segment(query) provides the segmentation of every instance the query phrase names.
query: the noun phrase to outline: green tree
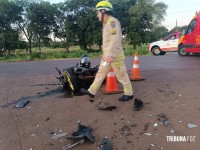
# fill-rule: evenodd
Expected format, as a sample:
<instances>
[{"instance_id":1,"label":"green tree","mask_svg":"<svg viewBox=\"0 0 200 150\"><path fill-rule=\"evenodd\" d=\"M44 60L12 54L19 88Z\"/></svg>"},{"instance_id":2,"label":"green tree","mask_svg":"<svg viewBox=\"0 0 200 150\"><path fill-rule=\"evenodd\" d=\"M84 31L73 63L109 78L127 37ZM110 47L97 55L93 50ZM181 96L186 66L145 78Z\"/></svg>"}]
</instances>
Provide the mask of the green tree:
<instances>
[{"instance_id":1,"label":"green tree","mask_svg":"<svg viewBox=\"0 0 200 150\"><path fill-rule=\"evenodd\" d=\"M66 51L69 51L69 47L74 43L75 43L76 38L75 34L73 30L73 22L72 17L68 15L68 10L66 10L64 5L62 4L64 3L60 3L56 5L57 9L55 17L56 16L55 22L56 20L56 25L53 30L54 32L54 36L60 40L62 42L66 49Z\"/></svg>"},{"instance_id":2,"label":"green tree","mask_svg":"<svg viewBox=\"0 0 200 150\"><path fill-rule=\"evenodd\" d=\"M19 38L20 40L19 36L19 32L18 31L11 28L9 29L7 28L5 32L2 32L4 33L0 35L4 35L0 37L0 56L10 55L11 54L11 50L14 50L18 48Z\"/></svg>"},{"instance_id":3,"label":"green tree","mask_svg":"<svg viewBox=\"0 0 200 150\"><path fill-rule=\"evenodd\" d=\"M142 43L148 43L151 39L151 32L156 28L160 26L163 19L164 14L165 16L165 11L167 7L164 3L160 2L161 3L155 3L154 0L137 0L135 5L130 7L129 11L130 19L130 23L128 37L130 41L134 48Z\"/></svg>"},{"instance_id":4,"label":"green tree","mask_svg":"<svg viewBox=\"0 0 200 150\"><path fill-rule=\"evenodd\" d=\"M130 7L135 5L136 1L137 0L111 0L111 2L113 6L113 16L117 18L120 22L122 27L122 32L124 35L128 33L129 32L130 16L128 11Z\"/></svg>"},{"instance_id":5,"label":"green tree","mask_svg":"<svg viewBox=\"0 0 200 150\"><path fill-rule=\"evenodd\" d=\"M89 47L93 45L100 40L101 29L101 25L99 24L95 13L94 8L98 1L96 0L81 0L83 1L77 0L70 0L65 2L65 9L67 13L67 15L70 19L68 21L72 22L73 28L72 30L76 37L76 39L78 42L81 48L82 49L87 50L88 48ZM70 30L71 26L68 28L68 26L66 26L66 30ZM99 43L96 43L99 45L100 41Z\"/></svg>"},{"instance_id":6,"label":"green tree","mask_svg":"<svg viewBox=\"0 0 200 150\"><path fill-rule=\"evenodd\" d=\"M159 2L154 4L153 2L153 20L152 20L154 27L158 27L161 26L163 21L164 21L164 17L166 14L166 10L168 7L167 5L162 2Z\"/></svg>"},{"instance_id":7,"label":"green tree","mask_svg":"<svg viewBox=\"0 0 200 150\"><path fill-rule=\"evenodd\" d=\"M153 42L159 40L168 35L169 35L169 32L167 28L163 26L159 26L159 27L154 28L151 33L150 43L151 42Z\"/></svg>"},{"instance_id":8,"label":"green tree","mask_svg":"<svg viewBox=\"0 0 200 150\"><path fill-rule=\"evenodd\" d=\"M30 54L32 54L32 44L33 34L33 30L31 26L31 22L29 18L30 12L30 6L33 1L27 0L14 0L13 2L21 8L20 14L21 18L16 21L16 25L18 29L21 33L22 37L25 37L28 42L29 55Z\"/></svg>"},{"instance_id":9,"label":"green tree","mask_svg":"<svg viewBox=\"0 0 200 150\"><path fill-rule=\"evenodd\" d=\"M49 41L50 40L49 36L52 32L55 25L55 12L56 8L48 2L40 1L42 2L36 3L38 2L31 3L30 8L30 13L28 17L30 21L30 25L32 29L33 33L33 34L35 38L38 43L39 50L41 51L41 42Z\"/></svg>"},{"instance_id":10,"label":"green tree","mask_svg":"<svg viewBox=\"0 0 200 150\"><path fill-rule=\"evenodd\" d=\"M7 50L8 52L8 54L10 54L10 50L12 50L17 47L15 43L17 42L15 41L19 41L18 31L15 28L14 23L18 20L20 19L20 14L19 16L20 8L16 4L11 1L11 2L7 0L1 0L0 3L0 49Z\"/></svg>"}]
</instances>

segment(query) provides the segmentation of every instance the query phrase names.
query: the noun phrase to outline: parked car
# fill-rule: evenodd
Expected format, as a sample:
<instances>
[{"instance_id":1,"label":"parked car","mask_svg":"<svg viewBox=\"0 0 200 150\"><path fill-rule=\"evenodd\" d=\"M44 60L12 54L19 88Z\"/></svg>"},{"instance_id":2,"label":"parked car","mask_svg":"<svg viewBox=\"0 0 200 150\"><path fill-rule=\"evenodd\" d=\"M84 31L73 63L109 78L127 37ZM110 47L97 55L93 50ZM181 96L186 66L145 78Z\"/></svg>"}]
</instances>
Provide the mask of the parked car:
<instances>
[{"instance_id":1,"label":"parked car","mask_svg":"<svg viewBox=\"0 0 200 150\"><path fill-rule=\"evenodd\" d=\"M200 11L196 13L195 16L194 16L189 24L183 34L179 40L178 50L178 54L181 56L186 56L190 54L191 53L196 54L200 54Z\"/></svg>"},{"instance_id":2,"label":"parked car","mask_svg":"<svg viewBox=\"0 0 200 150\"><path fill-rule=\"evenodd\" d=\"M178 51L178 43L180 36L181 38L182 33L177 31L169 35L161 40L151 43L148 46L148 51L151 52L152 52L152 54L156 56L160 55L164 55L167 53L165 52Z\"/></svg>"}]
</instances>

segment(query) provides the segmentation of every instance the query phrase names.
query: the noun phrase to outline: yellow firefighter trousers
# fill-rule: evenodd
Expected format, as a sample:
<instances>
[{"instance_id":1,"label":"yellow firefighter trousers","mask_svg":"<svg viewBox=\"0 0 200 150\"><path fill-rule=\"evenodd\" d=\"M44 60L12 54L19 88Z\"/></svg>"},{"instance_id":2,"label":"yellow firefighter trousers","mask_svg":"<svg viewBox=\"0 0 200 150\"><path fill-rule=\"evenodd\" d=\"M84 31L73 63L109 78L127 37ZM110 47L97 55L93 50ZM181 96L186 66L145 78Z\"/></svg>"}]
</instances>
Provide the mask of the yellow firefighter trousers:
<instances>
[{"instance_id":1,"label":"yellow firefighter trousers","mask_svg":"<svg viewBox=\"0 0 200 150\"><path fill-rule=\"evenodd\" d=\"M98 72L97 73L95 79L93 83L88 90L91 94L95 95L102 84L102 83L106 77L109 72L111 68L112 67L115 73L118 80L123 86L124 90L124 94L129 96L133 95L132 86L128 75L126 66L125 65L124 60L119 60L115 59L112 63L107 63L107 65L105 66L102 64L105 62L101 61Z\"/></svg>"}]
</instances>

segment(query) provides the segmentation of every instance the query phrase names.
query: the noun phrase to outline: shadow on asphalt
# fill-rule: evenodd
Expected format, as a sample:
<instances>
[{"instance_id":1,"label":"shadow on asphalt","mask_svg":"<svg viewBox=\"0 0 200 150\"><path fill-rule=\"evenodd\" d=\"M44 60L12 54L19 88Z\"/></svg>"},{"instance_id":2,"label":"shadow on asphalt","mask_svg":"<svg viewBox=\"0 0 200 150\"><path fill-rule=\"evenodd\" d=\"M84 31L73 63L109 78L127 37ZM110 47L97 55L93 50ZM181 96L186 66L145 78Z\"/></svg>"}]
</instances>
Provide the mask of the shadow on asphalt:
<instances>
[{"instance_id":1,"label":"shadow on asphalt","mask_svg":"<svg viewBox=\"0 0 200 150\"><path fill-rule=\"evenodd\" d=\"M37 95L33 96L23 96L17 100L13 101L13 102L2 105L1 107L4 108L8 107L15 104L16 105L19 101L26 100L30 101L34 100L38 99L37 100L41 98L46 97L52 96L62 93L62 94L65 93L64 91L59 88L58 88L51 90L44 93L37 93Z\"/></svg>"}]
</instances>

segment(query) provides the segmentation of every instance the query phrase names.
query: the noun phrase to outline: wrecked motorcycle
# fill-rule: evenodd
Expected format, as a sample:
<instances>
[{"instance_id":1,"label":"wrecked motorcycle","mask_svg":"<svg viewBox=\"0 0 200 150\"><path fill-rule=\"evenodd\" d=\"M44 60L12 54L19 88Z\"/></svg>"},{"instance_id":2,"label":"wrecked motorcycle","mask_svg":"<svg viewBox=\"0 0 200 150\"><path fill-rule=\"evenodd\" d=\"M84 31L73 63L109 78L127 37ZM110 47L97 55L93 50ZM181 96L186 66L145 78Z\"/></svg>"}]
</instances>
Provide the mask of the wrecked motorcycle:
<instances>
[{"instance_id":1,"label":"wrecked motorcycle","mask_svg":"<svg viewBox=\"0 0 200 150\"><path fill-rule=\"evenodd\" d=\"M86 55L85 55L81 58L80 62L80 66L79 66L78 62L76 66L67 68L62 71L64 72L61 72L56 66L56 71L57 69L59 75L60 76L56 77L59 81L61 86L66 93L66 97L80 96L81 94L80 90L81 88L85 88L88 89L93 82L93 81L98 70L99 65L92 67L90 65L90 58Z\"/></svg>"}]
</instances>

